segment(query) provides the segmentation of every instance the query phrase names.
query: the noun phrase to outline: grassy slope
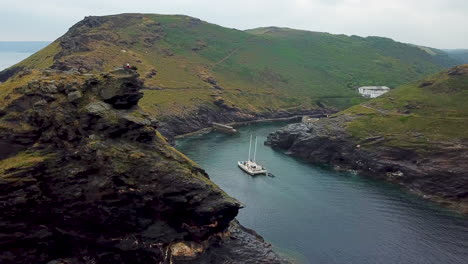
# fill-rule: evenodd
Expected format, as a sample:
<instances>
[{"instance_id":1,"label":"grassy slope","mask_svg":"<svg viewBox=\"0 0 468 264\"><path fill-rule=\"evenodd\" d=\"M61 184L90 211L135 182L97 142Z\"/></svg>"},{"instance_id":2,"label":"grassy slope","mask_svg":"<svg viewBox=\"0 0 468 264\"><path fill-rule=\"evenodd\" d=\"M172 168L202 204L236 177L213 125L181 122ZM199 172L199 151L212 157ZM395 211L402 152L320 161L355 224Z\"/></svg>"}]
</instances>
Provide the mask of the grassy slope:
<instances>
[{"instance_id":1,"label":"grassy slope","mask_svg":"<svg viewBox=\"0 0 468 264\"><path fill-rule=\"evenodd\" d=\"M428 52L416 47L377 37L365 38L277 28L262 28L246 31L225 28L185 16L147 15L125 15L105 17L106 22L96 27L80 27L80 34L90 36L91 41L86 43L88 51L75 52L59 59L79 58L86 63L100 65L96 60L102 60L102 70L110 70L127 62L136 65L143 78L153 68L159 72L154 78L146 78L146 84L150 87L158 87L164 90L148 90L140 104L147 111L164 116L181 114L192 111L202 104L211 105L215 96L222 96L227 103L249 111L265 111L295 107L312 108L319 102L333 107L343 108L363 101L353 88L363 85L385 85L393 87L438 71L445 65ZM62 51L59 40L17 65L35 68L48 68L58 59L53 56ZM216 90L204 80L213 77L224 90ZM94 36L111 36L111 40ZM151 39L157 39L152 45Z\"/></svg>"},{"instance_id":2,"label":"grassy slope","mask_svg":"<svg viewBox=\"0 0 468 264\"><path fill-rule=\"evenodd\" d=\"M404 85L378 98L350 108L340 113L359 116L348 124L348 129L355 137L361 141L369 137L382 136L386 139L381 144L406 148L416 148L422 151L434 144L445 142L456 143L461 140L468 140L468 108L466 104L468 100L468 65L459 66L466 71L464 75L450 75L446 72L439 73L429 77L424 80Z\"/></svg>"}]
</instances>

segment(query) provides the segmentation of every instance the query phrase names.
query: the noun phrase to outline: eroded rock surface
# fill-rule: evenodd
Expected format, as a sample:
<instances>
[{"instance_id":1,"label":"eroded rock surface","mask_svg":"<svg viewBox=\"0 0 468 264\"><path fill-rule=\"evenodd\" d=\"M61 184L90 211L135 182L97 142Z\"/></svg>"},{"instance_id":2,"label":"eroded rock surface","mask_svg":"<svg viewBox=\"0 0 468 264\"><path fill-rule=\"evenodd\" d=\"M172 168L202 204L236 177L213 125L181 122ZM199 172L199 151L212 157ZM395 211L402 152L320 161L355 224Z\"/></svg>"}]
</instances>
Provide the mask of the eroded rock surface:
<instances>
[{"instance_id":1,"label":"eroded rock surface","mask_svg":"<svg viewBox=\"0 0 468 264\"><path fill-rule=\"evenodd\" d=\"M405 148L391 147L380 143L385 139L382 135L359 140L351 136L347 131L346 125L357 116L339 115L331 118L325 118L309 124L291 124L269 135L265 144L277 149L281 149L294 156L299 157L313 163L333 165L336 169L356 170L366 175L397 183L425 197L448 205L463 212L468 212L468 146L464 144L441 143L435 144L429 149Z\"/></svg>"},{"instance_id":2,"label":"eroded rock surface","mask_svg":"<svg viewBox=\"0 0 468 264\"><path fill-rule=\"evenodd\" d=\"M211 182L205 171L171 147L157 131L158 121L141 111L136 105L141 96L142 83L135 72L121 70L110 73L91 75L63 73L59 71L33 71L23 76L11 79L2 85L0 120L0 233L0 263L208 263L284 263L262 239L248 232L233 221L241 205Z\"/></svg>"}]
</instances>

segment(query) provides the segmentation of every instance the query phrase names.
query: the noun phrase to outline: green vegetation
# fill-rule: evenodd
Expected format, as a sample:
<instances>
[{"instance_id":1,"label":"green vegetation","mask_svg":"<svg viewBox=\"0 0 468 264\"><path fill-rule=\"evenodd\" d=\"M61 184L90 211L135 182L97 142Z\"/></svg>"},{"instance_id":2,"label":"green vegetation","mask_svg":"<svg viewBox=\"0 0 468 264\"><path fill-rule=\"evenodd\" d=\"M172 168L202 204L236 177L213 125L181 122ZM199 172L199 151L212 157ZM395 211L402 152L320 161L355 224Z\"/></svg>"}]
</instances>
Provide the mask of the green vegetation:
<instances>
[{"instance_id":1,"label":"green vegetation","mask_svg":"<svg viewBox=\"0 0 468 264\"><path fill-rule=\"evenodd\" d=\"M6 159L0 160L0 175L8 175L7 173L12 170L18 170L27 168L44 161L48 157L36 152L30 152L26 151L18 154L12 157Z\"/></svg>"},{"instance_id":2,"label":"green vegetation","mask_svg":"<svg viewBox=\"0 0 468 264\"><path fill-rule=\"evenodd\" d=\"M9 102L13 100L15 98L19 96L20 95L14 93L15 89L25 85L30 81L32 80L32 74L26 76L22 78L12 78L7 81L6 82L1 84L0 95L0 100L5 103L2 104L5 105Z\"/></svg>"},{"instance_id":3,"label":"green vegetation","mask_svg":"<svg viewBox=\"0 0 468 264\"><path fill-rule=\"evenodd\" d=\"M48 68L52 66L54 61L54 57L60 50L59 42L55 41L31 56L25 60L21 62L14 66L22 66L30 68L39 69L44 69Z\"/></svg>"},{"instance_id":4,"label":"green vegetation","mask_svg":"<svg viewBox=\"0 0 468 264\"><path fill-rule=\"evenodd\" d=\"M444 50L451 58L456 60L461 63L466 64L468 64L468 49L450 49L448 50Z\"/></svg>"},{"instance_id":5,"label":"green vegetation","mask_svg":"<svg viewBox=\"0 0 468 264\"><path fill-rule=\"evenodd\" d=\"M243 31L225 28L190 17L177 15L123 14L112 16L87 18L71 28L68 33L45 48L16 66L35 68L60 67L64 65L94 71L108 71L127 62L137 67L149 88L158 88L147 91L140 104L146 111L163 116L178 115L197 109L201 105L213 105L214 98L220 97L241 109L254 112L269 111L294 107L313 108L320 104L341 109L363 102L355 88L364 85L384 85L394 87L440 70L455 63L437 52L379 37L358 37L271 27Z\"/></svg>"},{"instance_id":6,"label":"green vegetation","mask_svg":"<svg viewBox=\"0 0 468 264\"><path fill-rule=\"evenodd\" d=\"M468 65L455 68L456 74L450 74L452 70L431 76L421 81L402 86L378 98L350 108L337 115L350 115L357 118L348 123L347 129L354 137L363 142L368 138L383 136L385 140L383 144L400 147L428 147L432 144L443 141L455 143L460 140L468 140L468 108L466 104L468 100Z\"/></svg>"}]
</instances>

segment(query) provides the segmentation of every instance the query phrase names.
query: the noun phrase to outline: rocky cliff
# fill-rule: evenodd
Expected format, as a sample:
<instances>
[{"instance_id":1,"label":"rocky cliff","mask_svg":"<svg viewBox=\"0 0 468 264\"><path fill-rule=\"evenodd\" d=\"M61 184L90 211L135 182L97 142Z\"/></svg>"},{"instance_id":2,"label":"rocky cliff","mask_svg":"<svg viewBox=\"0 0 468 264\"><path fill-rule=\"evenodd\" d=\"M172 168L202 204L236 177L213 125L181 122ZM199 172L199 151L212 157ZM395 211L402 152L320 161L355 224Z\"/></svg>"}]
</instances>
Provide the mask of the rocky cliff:
<instances>
[{"instance_id":1,"label":"rocky cliff","mask_svg":"<svg viewBox=\"0 0 468 264\"><path fill-rule=\"evenodd\" d=\"M412 84L400 87L384 96L339 113L331 117L307 124L292 124L269 135L267 144L314 163L331 164L340 169L357 170L364 174L397 183L425 197L448 205L458 210L468 213L468 133L468 111L466 105L468 86L468 65L457 67Z\"/></svg>"},{"instance_id":2,"label":"rocky cliff","mask_svg":"<svg viewBox=\"0 0 468 264\"><path fill-rule=\"evenodd\" d=\"M211 182L205 171L171 147L157 131L158 121L139 109L137 104L143 95L141 91L143 84L136 72L121 70L106 73L84 74L54 70L34 70L21 72L0 86L0 190L0 263L194 263L284 263L259 236L236 223L234 219L241 205Z\"/></svg>"}]
</instances>

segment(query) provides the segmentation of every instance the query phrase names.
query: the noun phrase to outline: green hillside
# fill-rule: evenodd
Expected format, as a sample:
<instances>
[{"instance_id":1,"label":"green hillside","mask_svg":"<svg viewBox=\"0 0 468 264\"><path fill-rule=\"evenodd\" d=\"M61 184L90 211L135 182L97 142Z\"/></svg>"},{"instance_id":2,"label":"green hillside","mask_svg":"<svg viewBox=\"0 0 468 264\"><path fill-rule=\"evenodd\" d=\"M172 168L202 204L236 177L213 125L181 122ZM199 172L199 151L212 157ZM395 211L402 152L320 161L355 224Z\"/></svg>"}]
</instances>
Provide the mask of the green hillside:
<instances>
[{"instance_id":1,"label":"green hillside","mask_svg":"<svg viewBox=\"0 0 468 264\"><path fill-rule=\"evenodd\" d=\"M451 58L465 64L468 63L468 49L450 49L448 50L444 50L449 56Z\"/></svg>"},{"instance_id":2,"label":"green hillside","mask_svg":"<svg viewBox=\"0 0 468 264\"><path fill-rule=\"evenodd\" d=\"M468 108L466 104L468 100L468 65L463 65L441 73L433 75L423 80L402 86L380 97L350 108L337 115L350 115L356 118L347 124L347 128L353 136L365 142L368 138L383 136L385 140L379 144L407 148L412 148L422 151L442 142L448 142L455 145L468 139Z\"/></svg>"},{"instance_id":3,"label":"green hillside","mask_svg":"<svg viewBox=\"0 0 468 264\"><path fill-rule=\"evenodd\" d=\"M63 36L39 52L0 74L0 82L23 68L52 68L64 70L75 68L83 72L109 71L127 62L137 67L148 88L140 104L145 110L160 116L182 115L194 111L202 105L214 107L214 101L221 99L228 106L248 112L271 112L279 109L302 108L314 108L318 105L342 108L364 101L356 92L356 87L364 85L385 85L392 88L455 64L453 60L437 56L423 49L384 38L374 37L365 38L271 27L243 31L226 28L186 16L174 15L123 14L103 17L88 17L75 25Z\"/></svg>"}]
</instances>

